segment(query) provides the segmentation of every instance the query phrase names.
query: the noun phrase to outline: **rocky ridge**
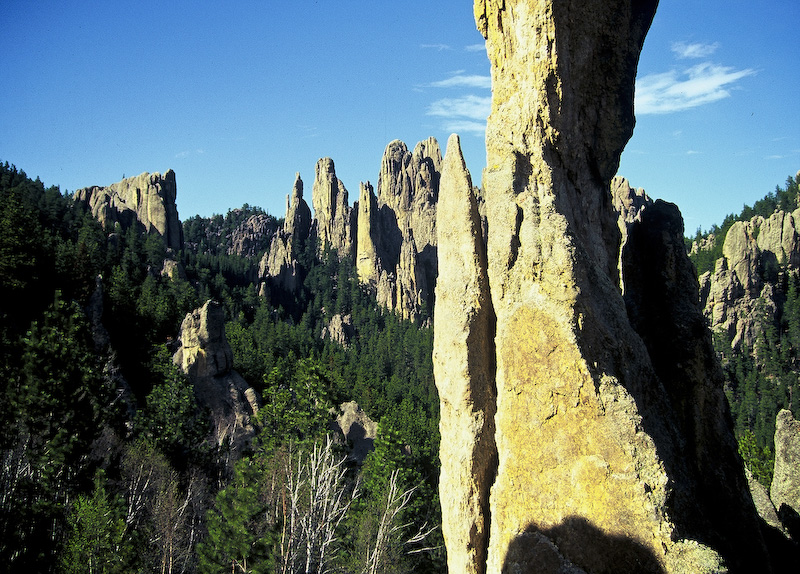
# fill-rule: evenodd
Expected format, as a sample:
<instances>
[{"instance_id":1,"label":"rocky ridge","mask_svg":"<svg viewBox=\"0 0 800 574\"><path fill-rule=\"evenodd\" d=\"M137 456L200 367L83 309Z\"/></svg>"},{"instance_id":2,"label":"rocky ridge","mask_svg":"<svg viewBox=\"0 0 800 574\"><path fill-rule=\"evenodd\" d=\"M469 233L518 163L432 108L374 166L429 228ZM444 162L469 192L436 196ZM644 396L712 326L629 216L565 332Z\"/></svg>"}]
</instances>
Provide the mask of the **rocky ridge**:
<instances>
[{"instance_id":1,"label":"rocky ridge","mask_svg":"<svg viewBox=\"0 0 800 574\"><path fill-rule=\"evenodd\" d=\"M293 292L299 288L302 280L298 259L299 253L305 248L306 242L311 238L312 224L311 211L303 197L303 183L299 173L297 173L291 194L287 198L287 210L283 229L278 231L272 238L269 249L264 254L259 265L259 278L263 281L260 290L262 295L268 294L268 287L289 292Z\"/></svg>"},{"instance_id":2,"label":"rocky ridge","mask_svg":"<svg viewBox=\"0 0 800 574\"><path fill-rule=\"evenodd\" d=\"M439 231L439 272L435 327L435 371L441 399L443 528L450 572L701 572L765 570L769 561L733 434L719 366L698 303L698 284L684 249L682 220L676 206L629 193L622 220L614 209L611 184L623 148L633 130L633 90L638 56L657 2L475 1L476 22L487 41L493 84L492 111L486 127L487 167L483 177L488 228L486 257L482 255L475 207L464 174L448 144L441 187L440 218L462 222L470 237Z\"/></svg>"},{"instance_id":3,"label":"rocky ridge","mask_svg":"<svg viewBox=\"0 0 800 574\"><path fill-rule=\"evenodd\" d=\"M175 174L171 169L163 174L157 173L143 173L138 176L124 179L107 187L94 186L80 189L75 192L75 200L84 203L107 230L112 231L117 223L124 230L136 224L143 232L159 234L163 239L167 247L177 252L183 248L183 233L176 206L176 198L177 192Z\"/></svg>"}]
</instances>

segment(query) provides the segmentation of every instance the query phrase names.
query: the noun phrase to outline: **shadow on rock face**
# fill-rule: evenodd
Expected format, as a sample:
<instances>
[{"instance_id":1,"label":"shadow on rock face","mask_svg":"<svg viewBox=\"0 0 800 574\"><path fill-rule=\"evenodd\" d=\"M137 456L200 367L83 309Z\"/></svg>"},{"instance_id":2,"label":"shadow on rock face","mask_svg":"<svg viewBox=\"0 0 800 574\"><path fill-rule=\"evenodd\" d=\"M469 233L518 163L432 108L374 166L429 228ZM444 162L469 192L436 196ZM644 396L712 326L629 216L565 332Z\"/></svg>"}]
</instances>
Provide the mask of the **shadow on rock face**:
<instances>
[{"instance_id":1,"label":"shadow on rock face","mask_svg":"<svg viewBox=\"0 0 800 574\"><path fill-rule=\"evenodd\" d=\"M665 574L665 571L651 550L635 540L621 536L607 535L583 517L568 517L560 525L547 529L541 529L531 525L511 542L502 569L503 574L582 574L606 574L623 572L631 574Z\"/></svg>"}]
</instances>

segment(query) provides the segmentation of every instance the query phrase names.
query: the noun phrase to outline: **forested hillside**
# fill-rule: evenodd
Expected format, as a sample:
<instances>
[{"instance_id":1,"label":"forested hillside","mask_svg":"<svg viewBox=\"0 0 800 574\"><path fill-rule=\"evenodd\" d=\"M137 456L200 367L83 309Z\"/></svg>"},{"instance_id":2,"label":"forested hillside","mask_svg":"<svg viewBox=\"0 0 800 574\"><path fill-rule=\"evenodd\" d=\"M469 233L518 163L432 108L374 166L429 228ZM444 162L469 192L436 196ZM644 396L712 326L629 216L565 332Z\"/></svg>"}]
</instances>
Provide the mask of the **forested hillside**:
<instances>
[{"instance_id":1,"label":"forested hillside","mask_svg":"<svg viewBox=\"0 0 800 574\"><path fill-rule=\"evenodd\" d=\"M105 229L71 197L6 163L0 166L0 413L3 428L0 485L0 561L9 572L302 572L336 567L341 572L437 572L443 570L438 497L438 403L431 366L432 331L382 310L356 279L352 260L329 251L319 258L316 244L307 246L300 260L303 283L298 293L265 292L257 282L258 259L281 222L251 205L208 219L195 217L184 222L185 250L170 253L158 235L141 234L135 229ZM226 446L209 441L211 420L197 405L191 385L171 360L182 319L211 297L224 305L235 368L262 398L252 446L235 461ZM355 400L380 427L374 450L361 465L345 461L346 445L329 442L331 416L340 403ZM351 333L345 345L322 335L333 315L350 316ZM236 235L246 221L257 232Z\"/></svg>"},{"instance_id":2,"label":"forested hillside","mask_svg":"<svg viewBox=\"0 0 800 574\"><path fill-rule=\"evenodd\" d=\"M790 409L797 418L800 414L800 269L797 264L794 220L800 193L800 173L751 205L745 205L738 215L728 215L721 225L715 225L706 233L698 229L693 239L686 239L687 249L701 279L701 293L708 297L708 291L725 292L713 306L714 300L706 306L706 315L712 323L714 341L726 375L726 391L734 418L735 430L745 462L758 480L768 488L772 477L773 447L776 415L781 408ZM750 299L748 313L740 312L739 324L727 330L712 322L737 314L737 304ZM778 248L770 244L776 241L764 236L776 221L782 221L777 234ZM729 277L736 273L742 276L743 286ZM737 238L727 238L735 224Z\"/></svg>"}]
</instances>

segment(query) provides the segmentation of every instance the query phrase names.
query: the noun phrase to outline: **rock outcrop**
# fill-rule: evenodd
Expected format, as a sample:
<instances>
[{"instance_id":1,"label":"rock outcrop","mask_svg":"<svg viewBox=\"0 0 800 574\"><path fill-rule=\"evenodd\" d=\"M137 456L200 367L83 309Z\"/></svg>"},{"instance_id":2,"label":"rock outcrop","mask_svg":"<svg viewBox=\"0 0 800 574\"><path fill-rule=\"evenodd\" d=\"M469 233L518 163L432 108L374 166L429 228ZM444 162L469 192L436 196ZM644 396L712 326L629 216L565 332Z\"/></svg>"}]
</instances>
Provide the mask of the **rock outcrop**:
<instances>
[{"instance_id":1,"label":"rock outcrop","mask_svg":"<svg viewBox=\"0 0 800 574\"><path fill-rule=\"evenodd\" d=\"M135 225L146 233L156 233L162 237L167 247L177 252L183 248L183 233L176 206L176 186L175 173L169 169L163 176L159 173L144 173L138 176L126 179L107 187L91 187L80 189L75 192L75 200L84 203L105 228L111 232L118 223L123 231Z\"/></svg>"},{"instance_id":2,"label":"rock outcrop","mask_svg":"<svg viewBox=\"0 0 800 574\"><path fill-rule=\"evenodd\" d=\"M794 419L790 411L784 409L779 412L776 421L775 442L775 460L773 478L770 490L770 497L781 521L787 530L794 539L800 541L800 422Z\"/></svg>"},{"instance_id":3,"label":"rock outcrop","mask_svg":"<svg viewBox=\"0 0 800 574\"><path fill-rule=\"evenodd\" d=\"M448 225L440 225L438 231L439 267L446 282L437 286L433 351L434 374L440 397L440 457L442 462L440 479L444 537L447 543L449 572L484 572L489 528L489 492L497 465L494 420L496 401L494 382L495 359L491 351L494 332L494 318L488 284L486 255L476 197L461 152L458 136L452 135L448 140L441 181L438 214Z\"/></svg>"},{"instance_id":4,"label":"rock outcrop","mask_svg":"<svg viewBox=\"0 0 800 574\"><path fill-rule=\"evenodd\" d=\"M455 507L442 509L450 572L702 572L766 570L769 561L733 434L719 366L698 303L698 285L683 246L683 223L676 206L658 201L643 207L628 228L623 247L610 185L633 127L633 88L639 52L656 8L656 1L542 0L538 2L479 0L475 4L476 21L487 42L493 85L492 109L486 129L487 161L484 184L488 230L485 268L473 214L471 239L441 232L438 247L441 253L461 253L461 257L440 257L435 328L437 385L441 392L443 453L440 491ZM447 308L464 310L459 326L438 312ZM486 464L490 490L477 479L463 481ZM469 194L460 193L462 207L447 212L472 213ZM489 298L479 296L483 273L488 279ZM439 301L452 289L455 300L440 308ZM441 189L450 189L449 170L442 177ZM458 454L443 446L462 440ZM493 411L494 431L484 422Z\"/></svg>"},{"instance_id":5,"label":"rock outcrop","mask_svg":"<svg viewBox=\"0 0 800 574\"><path fill-rule=\"evenodd\" d=\"M778 210L768 217L756 216L748 221L738 221L731 226L724 239L722 255L716 262L714 271L703 274L700 278L701 303L712 330L724 334L730 341L733 348L745 347L752 348L764 325L773 323L783 297L775 288L781 266L796 271L800 265L800 209L790 213ZM693 246L696 251L703 246Z\"/></svg>"},{"instance_id":6,"label":"rock outcrop","mask_svg":"<svg viewBox=\"0 0 800 574\"><path fill-rule=\"evenodd\" d=\"M417 144L411 153L402 141L395 140L388 145L383 156L377 195L369 182L360 184L359 199L352 207L348 205L348 191L336 175L333 160L324 157L317 162L312 196L314 219L302 196L302 182L298 175L292 195L288 201L284 230L276 234L260 265L260 277L271 286L290 292L299 289L302 279L297 257L308 241L318 241L318 256L323 255L327 249L335 249L340 257L353 256L359 281L373 291L380 305L413 320L432 314L437 268L436 225L436 204L438 200L441 154L437 140L430 138Z\"/></svg>"},{"instance_id":7,"label":"rock outcrop","mask_svg":"<svg viewBox=\"0 0 800 574\"><path fill-rule=\"evenodd\" d=\"M323 329L322 334L322 339L328 339L335 342L346 349L349 348L351 341L355 334L354 328L352 324L352 317L350 314L344 315L338 313L333 315Z\"/></svg>"},{"instance_id":8,"label":"rock outcrop","mask_svg":"<svg viewBox=\"0 0 800 574\"><path fill-rule=\"evenodd\" d=\"M231 244L228 250L228 255L235 255L243 257L253 257L263 251L267 250L275 233L273 218L265 214L256 214L248 217L244 222L231 232L230 240Z\"/></svg>"},{"instance_id":9,"label":"rock outcrop","mask_svg":"<svg viewBox=\"0 0 800 574\"><path fill-rule=\"evenodd\" d=\"M241 451L255 432L250 418L257 413L259 405L257 394L233 368L233 355L225 336L224 307L210 299L201 307L187 314L181 326L178 349L173 357L173 361L190 378L199 407L210 409L213 423L214 440L219 447L225 445L235 451Z\"/></svg>"}]
</instances>

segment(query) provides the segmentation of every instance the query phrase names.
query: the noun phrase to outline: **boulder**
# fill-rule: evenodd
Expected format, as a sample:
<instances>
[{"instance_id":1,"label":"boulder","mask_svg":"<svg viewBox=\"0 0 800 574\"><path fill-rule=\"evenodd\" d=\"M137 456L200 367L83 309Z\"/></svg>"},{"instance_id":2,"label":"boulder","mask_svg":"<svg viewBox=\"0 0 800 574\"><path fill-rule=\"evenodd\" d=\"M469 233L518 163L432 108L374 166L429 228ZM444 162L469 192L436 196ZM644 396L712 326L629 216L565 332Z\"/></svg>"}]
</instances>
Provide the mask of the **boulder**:
<instances>
[{"instance_id":1,"label":"boulder","mask_svg":"<svg viewBox=\"0 0 800 574\"><path fill-rule=\"evenodd\" d=\"M359 464L363 463L365 458L374 448L374 441L377 436L378 425L368 417L355 401L341 404L335 420L332 425L334 431L340 432L349 447L349 459Z\"/></svg>"}]
</instances>

